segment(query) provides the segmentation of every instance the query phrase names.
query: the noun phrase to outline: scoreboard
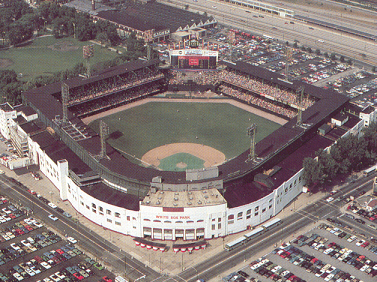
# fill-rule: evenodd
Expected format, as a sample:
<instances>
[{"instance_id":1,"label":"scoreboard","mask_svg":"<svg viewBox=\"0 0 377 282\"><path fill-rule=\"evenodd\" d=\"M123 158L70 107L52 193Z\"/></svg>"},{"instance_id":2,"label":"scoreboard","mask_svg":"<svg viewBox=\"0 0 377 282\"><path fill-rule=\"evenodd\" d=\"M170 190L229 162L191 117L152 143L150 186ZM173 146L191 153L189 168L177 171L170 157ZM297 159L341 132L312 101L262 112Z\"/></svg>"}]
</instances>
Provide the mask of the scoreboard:
<instances>
[{"instance_id":1,"label":"scoreboard","mask_svg":"<svg viewBox=\"0 0 377 282\"><path fill-rule=\"evenodd\" d=\"M173 68L182 69L216 69L217 65L218 57L218 52L209 50L199 49L184 49L180 50L174 50L170 51L170 63Z\"/></svg>"}]
</instances>

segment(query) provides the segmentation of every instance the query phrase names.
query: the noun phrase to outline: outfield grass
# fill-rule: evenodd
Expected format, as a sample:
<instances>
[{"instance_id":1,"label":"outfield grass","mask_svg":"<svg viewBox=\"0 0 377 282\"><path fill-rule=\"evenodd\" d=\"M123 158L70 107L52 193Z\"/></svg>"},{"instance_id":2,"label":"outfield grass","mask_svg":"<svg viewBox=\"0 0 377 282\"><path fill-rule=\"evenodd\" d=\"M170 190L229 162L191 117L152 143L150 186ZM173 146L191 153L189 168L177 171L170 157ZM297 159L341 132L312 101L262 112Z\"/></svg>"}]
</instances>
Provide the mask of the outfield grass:
<instances>
[{"instance_id":1,"label":"outfield grass","mask_svg":"<svg viewBox=\"0 0 377 282\"><path fill-rule=\"evenodd\" d=\"M256 123L258 127L256 139L257 142L273 132L281 126L278 124L229 104L219 103L199 103L151 102L103 118L110 128L110 136L107 141L116 148L140 159L147 152L152 149L166 144L177 143L192 143L203 144L214 148L224 153L227 159L235 157L242 153L250 147L250 139L246 133L247 129L252 123ZM93 129L98 132L99 119L89 124Z\"/></svg>"},{"instance_id":2,"label":"outfield grass","mask_svg":"<svg viewBox=\"0 0 377 282\"><path fill-rule=\"evenodd\" d=\"M55 72L73 68L78 63L83 62L82 51L82 46L92 44L89 42L81 42L72 38L67 38L57 39L52 36L45 37L40 37L31 42L26 44L23 46L0 51L0 59L8 59L12 60L13 64L5 69L10 69L23 74L22 79L28 80L37 76L49 74ZM117 56L117 54L99 46L94 43L94 57L89 61L94 66L96 63L110 60ZM66 43L70 50L54 50L48 46L59 45Z\"/></svg>"}]
</instances>

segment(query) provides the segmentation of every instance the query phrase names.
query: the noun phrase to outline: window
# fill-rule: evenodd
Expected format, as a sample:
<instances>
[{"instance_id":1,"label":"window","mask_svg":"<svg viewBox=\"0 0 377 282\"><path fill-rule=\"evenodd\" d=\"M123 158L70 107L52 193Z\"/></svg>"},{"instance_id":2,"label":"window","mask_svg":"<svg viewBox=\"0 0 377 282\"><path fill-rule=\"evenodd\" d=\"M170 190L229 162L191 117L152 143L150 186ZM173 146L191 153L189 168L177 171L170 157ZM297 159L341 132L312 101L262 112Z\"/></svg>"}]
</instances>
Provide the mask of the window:
<instances>
[{"instance_id":1,"label":"window","mask_svg":"<svg viewBox=\"0 0 377 282\"><path fill-rule=\"evenodd\" d=\"M266 210L266 208L263 208L262 211L263 214Z\"/></svg>"},{"instance_id":2,"label":"window","mask_svg":"<svg viewBox=\"0 0 377 282\"><path fill-rule=\"evenodd\" d=\"M90 208L87 204L86 207L87 209L91 209Z\"/></svg>"},{"instance_id":3,"label":"window","mask_svg":"<svg viewBox=\"0 0 377 282\"><path fill-rule=\"evenodd\" d=\"M92 208L95 209L96 209L96 206L93 202L92 204Z\"/></svg>"},{"instance_id":4,"label":"window","mask_svg":"<svg viewBox=\"0 0 377 282\"><path fill-rule=\"evenodd\" d=\"M153 222L160 223L162 221L158 220L153 220Z\"/></svg>"},{"instance_id":5,"label":"window","mask_svg":"<svg viewBox=\"0 0 377 282\"><path fill-rule=\"evenodd\" d=\"M257 206L256 208L255 206L255 211L258 211L259 210L259 206Z\"/></svg>"},{"instance_id":6,"label":"window","mask_svg":"<svg viewBox=\"0 0 377 282\"><path fill-rule=\"evenodd\" d=\"M246 215L246 219L250 219L251 217L251 209L249 209L248 211L247 209Z\"/></svg>"},{"instance_id":7,"label":"window","mask_svg":"<svg viewBox=\"0 0 377 282\"><path fill-rule=\"evenodd\" d=\"M221 223L218 223L218 229L221 229Z\"/></svg>"},{"instance_id":8,"label":"window","mask_svg":"<svg viewBox=\"0 0 377 282\"><path fill-rule=\"evenodd\" d=\"M92 212L95 213L96 213L96 209L92 209Z\"/></svg>"},{"instance_id":9,"label":"window","mask_svg":"<svg viewBox=\"0 0 377 282\"><path fill-rule=\"evenodd\" d=\"M269 203L271 203L273 199L271 199L270 198Z\"/></svg>"},{"instance_id":10,"label":"window","mask_svg":"<svg viewBox=\"0 0 377 282\"><path fill-rule=\"evenodd\" d=\"M107 217L107 222L112 223L112 220L108 218Z\"/></svg>"},{"instance_id":11,"label":"window","mask_svg":"<svg viewBox=\"0 0 377 282\"><path fill-rule=\"evenodd\" d=\"M143 221L148 221L149 223L150 219L143 219Z\"/></svg>"},{"instance_id":12,"label":"window","mask_svg":"<svg viewBox=\"0 0 377 282\"><path fill-rule=\"evenodd\" d=\"M191 220L186 222L187 224L191 224L195 222Z\"/></svg>"},{"instance_id":13,"label":"window","mask_svg":"<svg viewBox=\"0 0 377 282\"><path fill-rule=\"evenodd\" d=\"M259 213L257 212L256 211L255 216L258 216Z\"/></svg>"},{"instance_id":14,"label":"window","mask_svg":"<svg viewBox=\"0 0 377 282\"><path fill-rule=\"evenodd\" d=\"M116 221L115 220L115 225L121 226L121 223Z\"/></svg>"},{"instance_id":15,"label":"window","mask_svg":"<svg viewBox=\"0 0 377 282\"><path fill-rule=\"evenodd\" d=\"M285 188L285 193L287 193L288 192L288 188Z\"/></svg>"},{"instance_id":16,"label":"window","mask_svg":"<svg viewBox=\"0 0 377 282\"><path fill-rule=\"evenodd\" d=\"M214 219L213 217L212 222L216 221L215 217Z\"/></svg>"},{"instance_id":17,"label":"window","mask_svg":"<svg viewBox=\"0 0 377 282\"><path fill-rule=\"evenodd\" d=\"M228 218L228 220L230 220L234 219L234 215L229 215Z\"/></svg>"},{"instance_id":18,"label":"window","mask_svg":"<svg viewBox=\"0 0 377 282\"><path fill-rule=\"evenodd\" d=\"M270 210L272 207L272 205L270 205L269 208Z\"/></svg>"},{"instance_id":19,"label":"window","mask_svg":"<svg viewBox=\"0 0 377 282\"><path fill-rule=\"evenodd\" d=\"M107 215L111 215L111 211L107 209L106 212Z\"/></svg>"},{"instance_id":20,"label":"window","mask_svg":"<svg viewBox=\"0 0 377 282\"><path fill-rule=\"evenodd\" d=\"M176 223L183 223L183 221L176 221Z\"/></svg>"},{"instance_id":21,"label":"window","mask_svg":"<svg viewBox=\"0 0 377 282\"><path fill-rule=\"evenodd\" d=\"M204 222L204 220L197 220L197 224L198 223Z\"/></svg>"},{"instance_id":22,"label":"window","mask_svg":"<svg viewBox=\"0 0 377 282\"><path fill-rule=\"evenodd\" d=\"M130 221L130 216L127 216L127 221Z\"/></svg>"},{"instance_id":23,"label":"window","mask_svg":"<svg viewBox=\"0 0 377 282\"><path fill-rule=\"evenodd\" d=\"M99 211L102 212L103 212L103 207L99 206Z\"/></svg>"},{"instance_id":24,"label":"window","mask_svg":"<svg viewBox=\"0 0 377 282\"><path fill-rule=\"evenodd\" d=\"M116 212L115 213L115 217L120 218L120 213Z\"/></svg>"},{"instance_id":25,"label":"window","mask_svg":"<svg viewBox=\"0 0 377 282\"><path fill-rule=\"evenodd\" d=\"M221 218L219 216L218 221L219 222L221 222Z\"/></svg>"},{"instance_id":26,"label":"window","mask_svg":"<svg viewBox=\"0 0 377 282\"><path fill-rule=\"evenodd\" d=\"M292 182L289 187L289 190L293 189L292 188Z\"/></svg>"},{"instance_id":27,"label":"window","mask_svg":"<svg viewBox=\"0 0 377 282\"><path fill-rule=\"evenodd\" d=\"M243 212L239 212L237 216L237 220L241 220L243 216Z\"/></svg>"},{"instance_id":28,"label":"window","mask_svg":"<svg viewBox=\"0 0 377 282\"><path fill-rule=\"evenodd\" d=\"M297 178L294 182L294 186L298 185L297 184Z\"/></svg>"},{"instance_id":29,"label":"window","mask_svg":"<svg viewBox=\"0 0 377 282\"><path fill-rule=\"evenodd\" d=\"M131 219L136 220L136 218L134 217Z\"/></svg>"},{"instance_id":30,"label":"window","mask_svg":"<svg viewBox=\"0 0 377 282\"><path fill-rule=\"evenodd\" d=\"M215 224L212 224L212 230L215 230Z\"/></svg>"},{"instance_id":31,"label":"window","mask_svg":"<svg viewBox=\"0 0 377 282\"><path fill-rule=\"evenodd\" d=\"M164 221L164 223L169 224L172 222L170 221Z\"/></svg>"},{"instance_id":32,"label":"window","mask_svg":"<svg viewBox=\"0 0 377 282\"><path fill-rule=\"evenodd\" d=\"M84 204L81 200L80 203L83 207L84 205Z\"/></svg>"}]
</instances>

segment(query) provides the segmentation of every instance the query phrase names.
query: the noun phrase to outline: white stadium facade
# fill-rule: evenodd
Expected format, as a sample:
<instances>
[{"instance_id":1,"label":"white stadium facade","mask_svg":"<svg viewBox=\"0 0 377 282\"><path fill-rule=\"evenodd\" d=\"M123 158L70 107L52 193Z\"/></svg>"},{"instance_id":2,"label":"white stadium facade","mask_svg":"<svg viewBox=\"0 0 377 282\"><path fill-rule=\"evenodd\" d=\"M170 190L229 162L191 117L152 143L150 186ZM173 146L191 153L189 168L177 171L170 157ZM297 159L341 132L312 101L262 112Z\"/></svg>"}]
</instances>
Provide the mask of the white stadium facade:
<instances>
[{"instance_id":1,"label":"white stadium facade","mask_svg":"<svg viewBox=\"0 0 377 282\"><path fill-rule=\"evenodd\" d=\"M375 110L359 108L350 104L347 98L339 94L305 84L305 93L316 98L316 103L303 112L302 118L306 127L298 127L294 118L290 120L279 130L256 145L256 153L261 163L246 162L248 151L215 169L215 174L199 179L186 181L187 173L165 172L132 164L123 159L121 155L107 144L106 152L111 160L98 158L101 146L101 137L81 122L80 117L89 115L88 109L98 112L92 96L88 97L77 90L84 85L88 93L92 84L103 84L107 79L126 75L129 82L129 72L136 73L139 80L123 88L121 94L112 100L108 96L104 101L108 101L112 108L117 106L114 101L130 103L166 91L167 87L166 73L160 70L156 61L149 62L139 61L112 68L89 79L77 78L63 82L69 89L67 120L63 121L65 115L61 99L62 84L58 83L30 90L23 94L23 104L15 107L3 103L0 108L0 118L1 134L12 143L17 151L17 157L2 157L2 163L12 169L38 164L40 171L55 185L62 201L69 201L76 211L100 226L127 235L148 239L171 240L192 240L216 238L253 228L277 215L303 191L302 164L303 157L314 156L314 151L331 146L334 141L319 133L323 125L341 123L332 127L338 138L350 134L360 134L366 122L375 120ZM269 82L289 87L294 91L300 87L301 83L285 83L279 75L242 63L235 65L229 64L225 66L230 70L249 77L268 78ZM262 186L268 188L263 197L253 197L254 189ZM77 100L87 103L84 107L77 104Z\"/></svg>"}]
</instances>

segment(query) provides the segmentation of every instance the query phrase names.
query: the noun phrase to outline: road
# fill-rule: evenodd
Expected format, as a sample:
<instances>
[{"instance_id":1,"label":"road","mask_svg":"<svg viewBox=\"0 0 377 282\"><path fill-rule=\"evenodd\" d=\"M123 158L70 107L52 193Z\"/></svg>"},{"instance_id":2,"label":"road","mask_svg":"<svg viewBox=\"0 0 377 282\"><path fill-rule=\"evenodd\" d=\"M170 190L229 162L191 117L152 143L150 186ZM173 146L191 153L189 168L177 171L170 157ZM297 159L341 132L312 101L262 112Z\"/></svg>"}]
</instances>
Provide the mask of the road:
<instances>
[{"instance_id":1,"label":"road","mask_svg":"<svg viewBox=\"0 0 377 282\"><path fill-rule=\"evenodd\" d=\"M148 277L147 281L151 281L157 279L162 275L148 267L143 263L130 256L117 247L75 221L64 216L36 198L18 185L11 182L4 174L0 176L0 193L10 199L14 199L17 204L22 207L27 207L31 209L34 215L43 221L48 226L61 234L67 234L77 239L79 247L100 260L105 262L104 265L117 270L123 273L126 272L127 276L133 281L144 276ZM47 217L51 213L60 219L56 221L53 221Z\"/></svg>"},{"instance_id":2,"label":"road","mask_svg":"<svg viewBox=\"0 0 377 282\"><path fill-rule=\"evenodd\" d=\"M292 20L265 13L259 14L255 11L248 13L245 11L250 11L245 8L229 4L230 3L208 0L195 2L187 0L161 0L161 2L182 8L187 4L190 11L204 13L214 16L219 23L243 30L262 35L267 35L277 39L283 42L288 41L292 43L296 40L300 41L299 45L310 47L314 50L318 49L326 52L340 54L371 65L377 65L377 45L375 42L329 29L310 25L293 19L294 24L289 24ZM326 20L321 17L320 19L324 21L331 22L333 18L326 18ZM363 28L364 23L361 22L359 29L368 32ZM357 21L350 22L356 27L359 22ZM347 23L348 28L348 21L344 19L338 23ZM373 19L377 20L377 13L373 13ZM371 33L375 33L375 29L371 29ZM262 14L264 18L256 16ZM325 17L327 15L322 13Z\"/></svg>"},{"instance_id":3,"label":"road","mask_svg":"<svg viewBox=\"0 0 377 282\"><path fill-rule=\"evenodd\" d=\"M290 216L284 219L280 226L265 233L263 239L257 238L249 242L241 248L237 248L229 252L223 251L216 256L201 263L185 270L178 275L173 277L162 276L158 273L141 262L133 258L111 243L105 240L76 222L55 211L22 188L8 180L4 175L0 175L0 190L2 194L16 200L19 205L25 207L29 207L37 217L51 226L60 233L64 233L74 237L79 240L79 246L101 260L106 261L106 265L120 271L124 270L133 281L140 278L140 280L157 282L168 281L187 281L191 282L195 281L199 278L206 280L212 279L218 276L225 271L251 258L254 254L267 248L272 245L282 242L288 235L296 233L304 227L314 222L325 219L328 217L336 217L342 214L339 208L344 204L340 201L335 201L328 203L324 198L294 213ZM359 191L366 190L371 188L374 175L361 179L344 187L337 197L343 196L358 195ZM58 217L58 221L53 222L47 217L51 213ZM357 226L354 228L361 228L364 234L371 236L367 231L365 226ZM354 221L348 221L348 218L341 217L341 220L346 222L350 225L355 225Z\"/></svg>"},{"instance_id":4,"label":"road","mask_svg":"<svg viewBox=\"0 0 377 282\"><path fill-rule=\"evenodd\" d=\"M263 239L257 238L252 240L242 247L233 250L229 252L223 251L215 257L201 263L184 271L176 276L165 281L184 281L195 282L198 278L207 281L216 277L225 271L245 262L255 254L276 243L281 243L288 235L296 233L304 227L314 222L325 219L328 217L336 217L341 215L340 208L345 203L341 201L326 202L326 197L300 210L288 217L284 219L282 224L277 228L266 232ZM374 176L370 176L361 179L344 187L337 195L337 197L343 196L347 197L351 195L357 195L362 190L371 189Z\"/></svg>"}]
</instances>

